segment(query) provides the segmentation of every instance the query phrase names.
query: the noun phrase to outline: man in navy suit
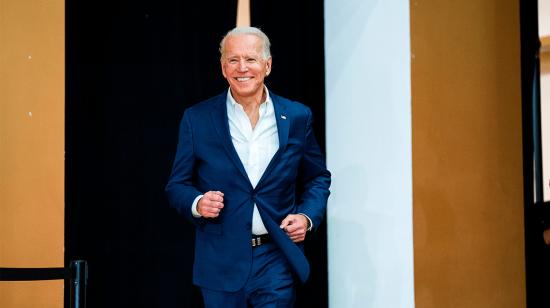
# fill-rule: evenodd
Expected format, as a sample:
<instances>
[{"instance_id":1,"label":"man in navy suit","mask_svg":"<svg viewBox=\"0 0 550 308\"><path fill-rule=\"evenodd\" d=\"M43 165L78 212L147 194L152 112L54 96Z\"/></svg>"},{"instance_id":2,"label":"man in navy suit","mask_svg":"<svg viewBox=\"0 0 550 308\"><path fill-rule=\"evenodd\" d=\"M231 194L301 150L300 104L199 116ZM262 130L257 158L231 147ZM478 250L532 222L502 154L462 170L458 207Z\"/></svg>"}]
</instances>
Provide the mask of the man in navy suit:
<instances>
[{"instance_id":1,"label":"man in navy suit","mask_svg":"<svg viewBox=\"0 0 550 308\"><path fill-rule=\"evenodd\" d=\"M330 175L313 133L311 110L304 105L273 94L264 84L264 78L270 74L272 62L269 39L260 29L249 27L230 30L220 44L222 74L229 83L229 89L186 110L180 125L178 146L172 172L166 189L170 204L196 225L196 237L194 271L194 283L201 288L206 307L292 307L294 302L294 280L305 282L309 274L309 265L303 253L303 242L308 231L318 226L323 219L329 194Z\"/></svg>"}]
</instances>

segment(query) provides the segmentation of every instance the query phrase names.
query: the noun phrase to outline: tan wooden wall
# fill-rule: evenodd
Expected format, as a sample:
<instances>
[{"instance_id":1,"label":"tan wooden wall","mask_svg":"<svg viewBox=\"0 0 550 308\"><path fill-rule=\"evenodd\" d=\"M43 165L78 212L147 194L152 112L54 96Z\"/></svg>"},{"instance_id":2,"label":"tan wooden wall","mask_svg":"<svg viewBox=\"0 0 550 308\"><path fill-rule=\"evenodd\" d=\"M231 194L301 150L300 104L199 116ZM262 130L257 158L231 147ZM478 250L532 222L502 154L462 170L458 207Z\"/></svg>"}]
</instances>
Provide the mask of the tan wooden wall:
<instances>
[{"instance_id":1,"label":"tan wooden wall","mask_svg":"<svg viewBox=\"0 0 550 308\"><path fill-rule=\"evenodd\" d=\"M522 155L519 12L519 2L514 0L475 0L455 1L417 0L411 2L413 161L414 239L416 308L442 307L465 308L507 307L514 308L525 307L525 296Z\"/></svg>"},{"instance_id":2,"label":"tan wooden wall","mask_svg":"<svg viewBox=\"0 0 550 308\"><path fill-rule=\"evenodd\" d=\"M64 0L0 0L0 267L62 267L64 262L64 61ZM50 307L63 307L63 281L42 282L0 282L0 308Z\"/></svg>"}]
</instances>

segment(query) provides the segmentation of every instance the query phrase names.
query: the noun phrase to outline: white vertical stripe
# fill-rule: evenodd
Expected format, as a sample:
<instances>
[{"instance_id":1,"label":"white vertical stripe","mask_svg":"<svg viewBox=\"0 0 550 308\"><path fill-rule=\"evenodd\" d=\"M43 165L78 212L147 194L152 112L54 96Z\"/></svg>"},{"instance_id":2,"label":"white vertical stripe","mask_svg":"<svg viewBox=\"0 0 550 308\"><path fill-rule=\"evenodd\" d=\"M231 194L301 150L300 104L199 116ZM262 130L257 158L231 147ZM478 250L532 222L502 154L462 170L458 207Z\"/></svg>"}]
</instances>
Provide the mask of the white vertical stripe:
<instances>
[{"instance_id":1,"label":"white vertical stripe","mask_svg":"<svg viewBox=\"0 0 550 308\"><path fill-rule=\"evenodd\" d=\"M411 114L409 1L339 0L325 0L326 104L327 152L328 166L333 175L332 193L327 214L328 227L329 293L330 307L338 308L357 307L365 308L414 307L412 210Z\"/></svg>"},{"instance_id":2,"label":"white vertical stripe","mask_svg":"<svg viewBox=\"0 0 550 308\"><path fill-rule=\"evenodd\" d=\"M238 0L237 7L236 27L248 27L251 25L250 8L250 0Z\"/></svg>"}]
</instances>

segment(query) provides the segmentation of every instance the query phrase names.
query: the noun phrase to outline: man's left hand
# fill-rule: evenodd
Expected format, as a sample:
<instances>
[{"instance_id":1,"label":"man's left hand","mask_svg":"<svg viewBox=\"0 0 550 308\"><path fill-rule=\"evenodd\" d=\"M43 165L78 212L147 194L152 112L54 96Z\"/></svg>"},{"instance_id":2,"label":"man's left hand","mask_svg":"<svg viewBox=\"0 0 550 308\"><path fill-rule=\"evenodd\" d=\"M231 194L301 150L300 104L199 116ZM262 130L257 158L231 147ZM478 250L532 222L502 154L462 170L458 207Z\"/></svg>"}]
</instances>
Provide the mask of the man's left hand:
<instances>
[{"instance_id":1,"label":"man's left hand","mask_svg":"<svg viewBox=\"0 0 550 308\"><path fill-rule=\"evenodd\" d=\"M308 226L308 219L304 215L298 214L290 214L281 222L280 228L284 230L293 242L297 243L305 240L306 235Z\"/></svg>"}]
</instances>

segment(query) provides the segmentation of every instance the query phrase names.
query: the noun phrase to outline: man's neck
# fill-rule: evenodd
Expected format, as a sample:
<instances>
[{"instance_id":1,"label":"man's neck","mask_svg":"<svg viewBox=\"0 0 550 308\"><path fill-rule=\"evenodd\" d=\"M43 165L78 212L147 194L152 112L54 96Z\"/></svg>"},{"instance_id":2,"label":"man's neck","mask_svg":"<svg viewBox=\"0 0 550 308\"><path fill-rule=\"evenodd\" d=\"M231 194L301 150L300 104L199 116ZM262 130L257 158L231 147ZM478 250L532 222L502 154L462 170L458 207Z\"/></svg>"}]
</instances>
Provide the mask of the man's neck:
<instances>
[{"instance_id":1,"label":"man's neck","mask_svg":"<svg viewBox=\"0 0 550 308\"><path fill-rule=\"evenodd\" d=\"M250 108L254 109L258 108L262 103L266 101L267 95L264 87L262 91L257 94L251 96L243 97L234 95L233 91L231 91L231 95L232 95L234 100L244 108L242 109L249 110Z\"/></svg>"}]
</instances>

